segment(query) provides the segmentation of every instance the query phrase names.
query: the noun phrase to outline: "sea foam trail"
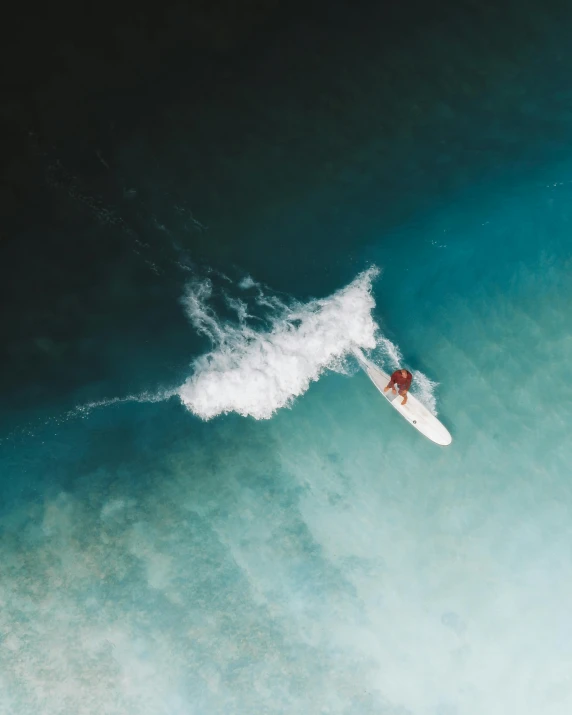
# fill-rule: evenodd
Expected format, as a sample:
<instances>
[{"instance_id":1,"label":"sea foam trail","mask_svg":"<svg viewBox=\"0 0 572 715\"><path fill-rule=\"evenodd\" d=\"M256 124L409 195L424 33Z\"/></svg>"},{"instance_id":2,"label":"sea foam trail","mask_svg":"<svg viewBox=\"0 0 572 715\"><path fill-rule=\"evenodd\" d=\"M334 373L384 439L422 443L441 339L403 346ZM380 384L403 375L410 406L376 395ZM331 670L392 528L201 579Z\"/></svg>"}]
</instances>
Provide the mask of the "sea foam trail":
<instances>
[{"instance_id":1,"label":"sea foam trail","mask_svg":"<svg viewBox=\"0 0 572 715\"><path fill-rule=\"evenodd\" d=\"M289 405L328 369L342 371L344 358L355 345L369 350L375 347L378 328L371 314L375 304L370 287L379 270L374 267L357 276L349 285L325 299L312 300L307 303L285 302L274 296L267 296L256 283L248 281L242 287L254 288L257 292L254 303L267 308L264 329L257 329L248 322L248 305L242 301L226 302L237 314L237 321L221 321L208 304L213 289L208 281L197 282L189 286L184 303L189 318L196 329L209 336L214 346L213 351L194 361L194 372L179 390L180 399L191 410L203 419L210 419L222 413L233 412L259 419L269 419L276 410Z\"/></svg>"},{"instance_id":2,"label":"sea foam trail","mask_svg":"<svg viewBox=\"0 0 572 715\"><path fill-rule=\"evenodd\" d=\"M372 316L375 303L372 294L372 282L380 272L374 266L359 275L347 286L327 298L301 303L284 301L274 296L266 295L261 287L250 278L241 281L239 288L255 290L256 295L249 300L226 298L226 306L231 309L236 317L234 321L222 321L210 304L213 297L212 284L207 280L197 281L189 285L183 301L188 316L195 329L209 337L213 344L213 350L194 361L194 371L178 391L180 399L187 408L206 421L223 413L234 412L259 419L268 419L280 408L288 406L327 370L346 372L345 359L355 346L371 351L378 345L379 329ZM402 362L398 348L381 336L379 346L392 366ZM430 381L423 375L425 388L424 402L433 402ZM255 308L266 310L262 329L253 314Z\"/></svg>"}]
</instances>

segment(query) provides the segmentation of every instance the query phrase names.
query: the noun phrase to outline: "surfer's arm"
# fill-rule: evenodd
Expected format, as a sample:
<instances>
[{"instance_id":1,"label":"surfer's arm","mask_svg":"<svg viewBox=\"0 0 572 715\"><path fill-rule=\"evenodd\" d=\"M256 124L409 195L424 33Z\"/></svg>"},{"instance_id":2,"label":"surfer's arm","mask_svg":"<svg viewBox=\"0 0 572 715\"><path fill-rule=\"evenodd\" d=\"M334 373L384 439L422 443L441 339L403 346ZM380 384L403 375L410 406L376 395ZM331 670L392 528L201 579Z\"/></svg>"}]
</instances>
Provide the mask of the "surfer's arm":
<instances>
[{"instance_id":1,"label":"surfer's arm","mask_svg":"<svg viewBox=\"0 0 572 715\"><path fill-rule=\"evenodd\" d=\"M394 393L395 391L395 379L396 373L392 373L390 380L386 387L384 388L384 392L386 392L390 389L393 389Z\"/></svg>"},{"instance_id":2,"label":"surfer's arm","mask_svg":"<svg viewBox=\"0 0 572 715\"><path fill-rule=\"evenodd\" d=\"M391 375L390 380L387 386L387 389L393 388L395 384L395 380L398 374L398 370Z\"/></svg>"}]
</instances>

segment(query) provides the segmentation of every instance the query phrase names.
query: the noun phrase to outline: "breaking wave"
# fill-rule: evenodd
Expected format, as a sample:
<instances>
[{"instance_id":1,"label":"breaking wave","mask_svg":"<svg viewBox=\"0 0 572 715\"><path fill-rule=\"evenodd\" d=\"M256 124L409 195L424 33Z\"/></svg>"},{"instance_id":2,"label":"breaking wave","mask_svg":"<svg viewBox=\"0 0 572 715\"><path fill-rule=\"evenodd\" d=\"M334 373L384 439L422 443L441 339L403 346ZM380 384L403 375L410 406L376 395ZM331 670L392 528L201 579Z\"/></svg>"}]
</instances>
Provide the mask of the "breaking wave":
<instances>
[{"instance_id":1,"label":"breaking wave","mask_svg":"<svg viewBox=\"0 0 572 715\"><path fill-rule=\"evenodd\" d=\"M211 280L197 280L189 284L182 303L194 329L210 338L212 351L194 360L193 373L177 391L184 406L203 419L208 420L222 414L232 412L258 419L268 419L280 408L289 406L300 396L326 371L348 372L347 359L355 346L370 351L380 344L392 364L403 363L398 348L382 336L372 314L375 304L372 294L372 282L380 272L375 266L358 275L350 284L328 297L303 303L267 294L262 286L248 276L237 285L244 291L250 291L250 295L238 298L222 294L225 309L231 313L232 318L224 318L212 307L216 298ZM421 390L418 396L434 410L433 383L419 373L414 373Z\"/></svg>"}]
</instances>

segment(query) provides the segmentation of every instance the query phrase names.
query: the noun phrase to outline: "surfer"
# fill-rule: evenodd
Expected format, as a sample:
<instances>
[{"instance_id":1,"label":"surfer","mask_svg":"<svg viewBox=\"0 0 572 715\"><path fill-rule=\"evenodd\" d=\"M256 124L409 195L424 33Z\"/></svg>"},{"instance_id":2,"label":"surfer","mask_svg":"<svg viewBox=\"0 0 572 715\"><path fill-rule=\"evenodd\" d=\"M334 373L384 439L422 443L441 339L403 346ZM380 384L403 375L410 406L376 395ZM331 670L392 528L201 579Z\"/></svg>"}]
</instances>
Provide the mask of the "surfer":
<instances>
[{"instance_id":1,"label":"surfer","mask_svg":"<svg viewBox=\"0 0 572 715\"><path fill-rule=\"evenodd\" d=\"M397 369L391 376L390 381L384 389L384 393L391 389L394 394L397 394L396 385L399 387L399 395L403 397L401 405L405 405L407 402L407 393L410 388L413 376L407 369Z\"/></svg>"}]
</instances>

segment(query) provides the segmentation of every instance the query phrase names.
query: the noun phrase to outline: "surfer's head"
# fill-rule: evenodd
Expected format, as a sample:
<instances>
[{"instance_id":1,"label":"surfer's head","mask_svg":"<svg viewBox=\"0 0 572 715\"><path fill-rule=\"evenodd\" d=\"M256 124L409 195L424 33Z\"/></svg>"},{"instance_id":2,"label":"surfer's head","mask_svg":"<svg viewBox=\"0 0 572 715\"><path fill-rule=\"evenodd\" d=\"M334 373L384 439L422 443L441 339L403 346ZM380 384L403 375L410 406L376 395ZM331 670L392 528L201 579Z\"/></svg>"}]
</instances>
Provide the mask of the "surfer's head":
<instances>
[{"instance_id":1,"label":"surfer's head","mask_svg":"<svg viewBox=\"0 0 572 715\"><path fill-rule=\"evenodd\" d=\"M408 373L406 369L401 369L401 373L404 378L407 377Z\"/></svg>"}]
</instances>

